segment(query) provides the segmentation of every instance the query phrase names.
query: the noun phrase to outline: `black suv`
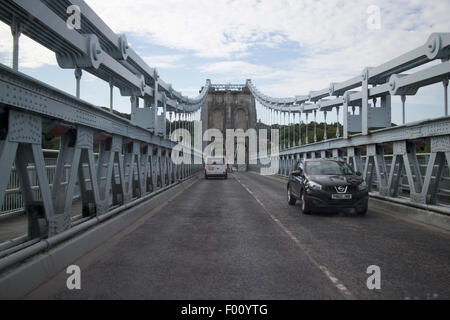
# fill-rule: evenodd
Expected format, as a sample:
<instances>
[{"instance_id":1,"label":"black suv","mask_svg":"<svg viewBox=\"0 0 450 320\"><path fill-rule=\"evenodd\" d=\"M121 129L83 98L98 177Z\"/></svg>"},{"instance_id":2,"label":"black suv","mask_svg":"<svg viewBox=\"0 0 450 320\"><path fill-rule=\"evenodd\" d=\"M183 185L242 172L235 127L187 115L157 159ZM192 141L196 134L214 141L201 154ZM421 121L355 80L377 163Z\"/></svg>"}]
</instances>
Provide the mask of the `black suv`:
<instances>
[{"instance_id":1,"label":"black suv","mask_svg":"<svg viewBox=\"0 0 450 320\"><path fill-rule=\"evenodd\" d=\"M361 172L356 172L346 163L342 161L327 159L302 159L296 163L294 171L290 174L287 186L287 200L290 205L295 205L296 201L300 199L302 213L308 214L315 210L320 211L339 211L342 209L354 209L358 215L366 215L368 208L368 188L362 177Z\"/></svg>"}]
</instances>

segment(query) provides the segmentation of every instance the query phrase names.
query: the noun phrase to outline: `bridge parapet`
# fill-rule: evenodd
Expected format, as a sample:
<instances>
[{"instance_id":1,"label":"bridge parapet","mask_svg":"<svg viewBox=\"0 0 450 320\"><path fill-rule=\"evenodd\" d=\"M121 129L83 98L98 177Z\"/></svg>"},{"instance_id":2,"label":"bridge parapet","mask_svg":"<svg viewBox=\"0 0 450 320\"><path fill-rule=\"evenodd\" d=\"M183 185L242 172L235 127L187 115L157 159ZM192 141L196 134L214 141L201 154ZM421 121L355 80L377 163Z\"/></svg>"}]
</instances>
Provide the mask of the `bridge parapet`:
<instances>
[{"instance_id":1,"label":"bridge parapet","mask_svg":"<svg viewBox=\"0 0 450 320\"><path fill-rule=\"evenodd\" d=\"M172 152L177 143L131 121L88 103L5 66L0 65L0 120L2 124L0 133L0 209L12 202L16 203L15 212L26 212L26 235L16 239L2 239L0 246L0 258L6 255L6 260L0 259L0 270L16 262L14 253L42 239L48 239L47 243L59 241L62 236L74 233L82 227L88 227L113 215L137 202L148 198L188 177L201 168L201 165L186 164L176 165L171 162ZM41 142L44 137L58 137L60 144L59 151L54 150L58 155L56 163L47 166ZM186 152L200 152L185 145ZM1 223L6 223L4 211L0 215ZM74 209L77 205L81 214L74 215Z\"/></svg>"},{"instance_id":2,"label":"bridge parapet","mask_svg":"<svg viewBox=\"0 0 450 320\"><path fill-rule=\"evenodd\" d=\"M0 64L0 120L3 124L0 139L0 162L2 181L0 185L0 208L5 209L4 203L13 198L18 210L26 211L30 217L28 225L28 240L38 237L52 237L71 228L74 222L70 214L74 197L79 197L82 204L82 220L110 214L114 207L123 206L137 199L141 199L190 175L201 167L188 164L175 165L169 160L176 142L167 139L166 112L178 114L180 126L187 127L192 114L198 111L206 99L210 84L209 79L198 97L192 98L184 96L160 78L156 69L150 67L128 44L126 35L116 35L106 24L83 0L66 2L79 7L82 14L82 22L79 27L69 27L67 21L67 7L59 1L48 0L38 1L6 0L0 3L0 20L10 25L14 39L13 56L13 70ZM22 33L55 53L58 64L61 68L75 69L77 89L76 98L19 72L19 38ZM80 100L80 81L83 69L110 84L110 112ZM113 90L116 86L123 96L130 96L132 113L131 121L113 114ZM42 136L58 137L60 144L57 161L50 171L43 156ZM184 143L185 151L198 155L199 151ZM144 108L139 108L139 97L145 101ZM169 129L172 134L172 121ZM13 176L14 184L9 183Z\"/></svg>"},{"instance_id":3,"label":"bridge parapet","mask_svg":"<svg viewBox=\"0 0 450 320\"><path fill-rule=\"evenodd\" d=\"M269 123L269 127L281 130L280 141L269 141L281 145L281 152L266 157L255 155L250 159L255 163L262 160L267 163L268 158L279 159L281 168L275 172L286 176L291 172L296 161L301 158L344 158L357 170L361 172L373 191L378 195L396 199L402 196L407 198L411 203L432 206L439 211L450 215L450 209L444 205L450 198L450 175L448 171L450 156L449 149L450 121L448 114L448 80L450 76L450 33L433 33L423 45L376 67L366 67L360 75L340 83L332 83L324 89L289 98L274 98L263 94L254 86L251 80L247 80L246 85L262 107L258 109L258 116ZM407 96L417 95L420 88L441 82L444 86L444 117L436 119L405 123L405 105ZM403 125L391 127L391 96L400 96L402 103ZM336 138L327 137L326 114L334 109L337 114ZM317 135L317 112L323 113L325 121L322 142ZM314 130L313 141L309 141L308 127L310 114L314 117ZM339 118L339 111L343 111L343 133L341 138ZM417 153L418 146L428 150ZM304 113L306 117L306 124L301 120ZM305 126L306 134L301 133Z\"/></svg>"},{"instance_id":4,"label":"bridge parapet","mask_svg":"<svg viewBox=\"0 0 450 320\"><path fill-rule=\"evenodd\" d=\"M320 158L343 159L355 170L361 172L373 195L396 199L406 198L412 203L421 205L446 214L450 214L450 207L447 205L450 193L450 116L436 119L421 121L402 126L377 130L366 136L361 134L352 136L347 139L333 139L284 150L278 154L268 155L274 161L280 161L280 169L273 174L289 175L294 169L295 162L302 158ZM429 152L418 153L417 149L423 149L429 145ZM253 162L263 160L267 164L266 158L252 157Z\"/></svg>"}]
</instances>

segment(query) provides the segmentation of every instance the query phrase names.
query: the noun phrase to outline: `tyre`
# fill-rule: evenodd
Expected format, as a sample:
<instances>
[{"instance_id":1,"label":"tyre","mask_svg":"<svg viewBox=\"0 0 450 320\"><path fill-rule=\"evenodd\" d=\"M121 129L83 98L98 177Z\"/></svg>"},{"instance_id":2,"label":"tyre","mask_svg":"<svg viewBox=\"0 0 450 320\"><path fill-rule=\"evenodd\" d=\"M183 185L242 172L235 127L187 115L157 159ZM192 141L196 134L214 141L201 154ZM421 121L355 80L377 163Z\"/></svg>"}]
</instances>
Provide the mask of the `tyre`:
<instances>
[{"instance_id":1,"label":"tyre","mask_svg":"<svg viewBox=\"0 0 450 320\"><path fill-rule=\"evenodd\" d=\"M224 177L225 181L227 179L227 175L225 175Z\"/></svg>"},{"instance_id":2,"label":"tyre","mask_svg":"<svg viewBox=\"0 0 450 320\"><path fill-rule=\"evenodd\" d=\"M301 210L303 214L307 215L311 214L311 211L309 202L306 200L304 190L301 194Z\"/></svg>"},{"instance_id":3,"label":"tyre","mask_svg":"<svg viewBox=\"0 0 450 320\"><path fill-rule=\"evenodd\" d=\"M366 206L363 210L359 211L357 211L357 215L361 216L365 216L367 214L368 210L368 206Z\"/></svg>"},{"instance_id":4,"label":"tyre","mask_svg":"<svg viewBox=\"0 0 450 320\"><path fill-rule=\"evenodd\" d=\"M208 180L208 177L205 173L205 179Z\"/></svg>"},{"instance_id":5,"label":"tyre","mask_svg":"<svg viewBox=\"0 0 450 320\"><path fill-rule=\"evenodd\" d=\"M292 206L296 204L296 198L292 196L291 188L290 185L287 189L287 200L288 204Z\"/></svg>"}]
</instances>

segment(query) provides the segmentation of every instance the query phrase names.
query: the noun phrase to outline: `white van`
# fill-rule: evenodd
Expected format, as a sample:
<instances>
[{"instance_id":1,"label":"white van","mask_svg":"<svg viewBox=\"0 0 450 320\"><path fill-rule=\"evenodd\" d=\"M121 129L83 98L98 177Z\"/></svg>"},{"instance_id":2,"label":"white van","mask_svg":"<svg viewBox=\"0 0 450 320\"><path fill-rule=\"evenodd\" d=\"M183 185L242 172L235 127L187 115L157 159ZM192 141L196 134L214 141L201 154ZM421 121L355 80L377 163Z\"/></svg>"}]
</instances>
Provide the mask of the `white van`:
<instances>
[{"instance_id":1,"label":"white van","mask_svg":"<svg viewBox=\"0 0 450 320\"><path fill-rule=\"evenodd\" d=\"M227 180L227 164L226 157L207 157L205 166L204 170L205 174L205 179L207 179L210 177L222 177Z\"/></svg>"}]
</instances>

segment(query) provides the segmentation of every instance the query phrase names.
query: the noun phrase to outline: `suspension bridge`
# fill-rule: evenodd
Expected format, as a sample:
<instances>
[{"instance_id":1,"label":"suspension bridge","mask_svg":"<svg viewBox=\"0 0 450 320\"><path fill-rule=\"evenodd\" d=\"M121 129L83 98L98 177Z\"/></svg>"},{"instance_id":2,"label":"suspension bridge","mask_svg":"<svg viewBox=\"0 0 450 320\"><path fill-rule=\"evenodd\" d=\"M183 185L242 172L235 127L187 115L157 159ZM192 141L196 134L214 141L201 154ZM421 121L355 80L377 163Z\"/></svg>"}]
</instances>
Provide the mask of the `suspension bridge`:
<instances>
[{"instance_id":1,"label":"suspension bridge","mask_svg":"<svg viewBox=\"0 0 450 320\"><path fill-rule=\"evenodd\" d=\"M450 119L448 115L448 81L450 74L450 33L434 33L420 46L378 66L365 68L361 73L344 82L334 82L327 88L288 98L274 98L261 93L250 79L243 84L214 84L208 79L195 98L186 97L161 78L128 44L126 34L116 34L83 0L1 0L0 20L10 26L13 39L12 66L0 65L0 298L98 299L107 298L168 299L305 299L450 298L450 250L448 245L450 225ZM235 172L229 180L201 180L203 151L185 133L194 134L194 122L202 119L202 109L212 91L232 92L246 90L256 102L257 125L278 133L268 136L269 153L256 152L249 154L248 172ZM325 158L344 159L365 178L371 194L369 213L365 218L339 214L299 215L299 207L289 207L285 200L286 178L301 158ZM74 96L20 72L20 38L23 34L54 52L60 68L74 70ZM442 82L442 117L406 123L407 97L420 94L420 88ZM109 84L109 111L80 99L80 80L86 72ZM130 120L114 113L113 91L118 89L121 95L130 98ZM82 269L82 290L68 290L66 267L77 264ZM368 290L366 270L373 264L382 269L382 290ZM81 9L82 22L79 28L67 28L67 8L74 5ZM392 125L392 100L397 95L402 101L402 124ZM45 149L42 142L47 137L59 139L59 149ZM182 152L193 161L173 163L172 154ZM334 128L327 127L327 114L336 113ZM322 114L325 121L318 130L317 114ZM264 168L271 173L267 177L257 174Z\"/></svg>"}]
</instances>

